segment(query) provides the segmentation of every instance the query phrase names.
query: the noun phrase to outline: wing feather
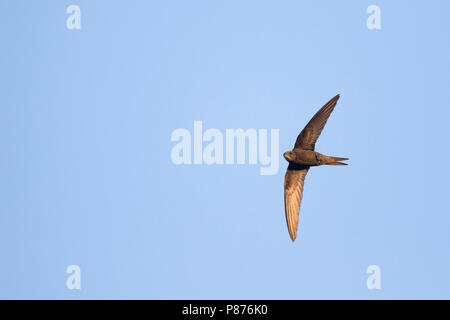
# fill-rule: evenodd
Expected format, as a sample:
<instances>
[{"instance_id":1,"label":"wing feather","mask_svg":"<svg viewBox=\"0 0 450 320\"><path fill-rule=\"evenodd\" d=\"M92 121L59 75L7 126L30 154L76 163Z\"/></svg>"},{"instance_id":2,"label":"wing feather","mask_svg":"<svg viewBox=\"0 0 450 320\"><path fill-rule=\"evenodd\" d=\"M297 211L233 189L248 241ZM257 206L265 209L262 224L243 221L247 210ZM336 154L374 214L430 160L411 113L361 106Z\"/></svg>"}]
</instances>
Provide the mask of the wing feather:
<instances>
[{"instance_id":1,"label":"wing feather","mask_svg":"<svg viewBox=\"0 0 450 320\"><path fill-rule=\"evenodd\" d=\"M286 220L289 233L292 241L295 241L297 234L301 201L302 201L303 190L304 182L306 175L309 169L309 166L304 166L290 163L285 176L284 189L285 208Z\"/></svg>"},{"instance_id":2,"label":"wing feather","mask_svg":"<svg viewBox=\"0 0 450 320\"><path fill-rule=\"evenodd\" d=\"M323 106L313 117L298 136L295 144L294 149L297 148L308 150L315 150L315 144L323 129L339 98L339 95L337 95Z\"/></svg>"}]
</instances>

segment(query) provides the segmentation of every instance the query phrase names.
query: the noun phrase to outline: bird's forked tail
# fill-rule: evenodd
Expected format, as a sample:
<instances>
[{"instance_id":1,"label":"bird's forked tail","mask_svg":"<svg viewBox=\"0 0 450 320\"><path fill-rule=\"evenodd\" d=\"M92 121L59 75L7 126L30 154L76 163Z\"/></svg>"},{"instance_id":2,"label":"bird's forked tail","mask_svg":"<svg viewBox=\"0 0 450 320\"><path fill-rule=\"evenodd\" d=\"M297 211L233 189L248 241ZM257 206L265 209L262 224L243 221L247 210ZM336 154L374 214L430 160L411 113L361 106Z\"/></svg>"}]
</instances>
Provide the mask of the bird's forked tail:
<instances>
[{"instance_id":1,"label":"bird's forked tail","mask_svg":"<svg viewBox=\"0 0 450 320\"><path fill-rule=\"evenodd\" d=\"M342 161L349 160L349 158L333 157L326 156L325 162L322 164L327 165L348 165L345 163L339 161Z\"/></svg>"}]
</instances>

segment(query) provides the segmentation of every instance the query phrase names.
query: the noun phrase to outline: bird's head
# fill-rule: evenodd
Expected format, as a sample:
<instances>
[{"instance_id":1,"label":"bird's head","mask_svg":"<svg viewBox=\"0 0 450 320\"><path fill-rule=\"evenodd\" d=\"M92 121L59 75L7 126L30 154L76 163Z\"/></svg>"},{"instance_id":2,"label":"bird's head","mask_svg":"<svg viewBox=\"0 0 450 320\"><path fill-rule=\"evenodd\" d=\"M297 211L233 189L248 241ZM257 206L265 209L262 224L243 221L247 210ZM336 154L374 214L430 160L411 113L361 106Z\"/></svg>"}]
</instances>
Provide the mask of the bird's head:
<instances>
[{"instance_id":1,"label":"bird's head","mask_svg":"<svg viewBox=\"0 0 450 320\"><path fill-rule=\"evenodd\" d=\"M283 154L284 158L288 161L291 162L295 160L296 158L295 152L291 150L292 151L288 151Z\"/></svg>"}]
</instances>

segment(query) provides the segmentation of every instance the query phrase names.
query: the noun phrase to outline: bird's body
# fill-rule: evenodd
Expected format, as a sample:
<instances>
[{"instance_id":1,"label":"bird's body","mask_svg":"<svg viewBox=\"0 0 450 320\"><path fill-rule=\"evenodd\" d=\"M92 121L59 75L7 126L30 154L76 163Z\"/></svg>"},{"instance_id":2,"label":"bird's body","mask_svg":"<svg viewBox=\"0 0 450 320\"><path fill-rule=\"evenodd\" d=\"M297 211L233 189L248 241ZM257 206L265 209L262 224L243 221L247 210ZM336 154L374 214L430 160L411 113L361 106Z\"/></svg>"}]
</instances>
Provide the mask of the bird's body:
<instances>
[{"instance_id":1,"label":"bird's body","mask_svg":"<svg viewBox=\"0 0 450 320\"><path fill-rule=\"evenodd\" d=\"M320 134L336 104L340 96L337 95L321 108L314 116L298 136L293 150L288 151L284 153L284 157L289 163L285 177L284 189L285 197L285 210L288 229L292 241L295 241L297 235L299 215L303 192L304 181L310 167L325 165L347 165L339 161L348 160L348 158L333 157L324 155L315 151L315 144Z\"/></svg>"},{"instance_id":2,"label":"bird's body","mask_svg":"<svg viewBox=\"0 0 450 320\"><path fill-rule=\"evenodd\" d=\"M329 165L345 165L345 163L341 163L338 161L349 160L346 158L330 157L311 150L298 149L294 149L285 153L284 156L287 161L300 165L312 166Z\"/></svg>"}]
</instances>

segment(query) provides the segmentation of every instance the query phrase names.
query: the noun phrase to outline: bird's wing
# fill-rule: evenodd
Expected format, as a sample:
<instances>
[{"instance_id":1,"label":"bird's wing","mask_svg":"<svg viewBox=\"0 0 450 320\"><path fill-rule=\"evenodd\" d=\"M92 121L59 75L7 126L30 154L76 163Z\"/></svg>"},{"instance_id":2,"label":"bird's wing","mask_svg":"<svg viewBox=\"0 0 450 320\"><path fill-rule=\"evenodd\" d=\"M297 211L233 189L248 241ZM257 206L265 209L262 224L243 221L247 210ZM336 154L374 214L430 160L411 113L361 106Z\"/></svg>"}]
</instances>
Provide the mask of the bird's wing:
<instances>
[{"instance_id":1,"label":"bird's wing","mask_svg":"<svg viewBox=\"0 0 450 320\"><path fill-rule=\"evenodd\" d=\"M315 144L323 129L340 96L336 94L336 96L323 106L313 117L301 132L297 138L294 148L297 148L309 150L315 150Z\"/></svg>"},{"instance_id":2,"label":"bird's wing","mask_svg":"<svg viewBox=\"0 0 450 320\"><path fill-rule=\"evenodd\" d=\"M303 189L305 177L309 169L309 166L304 166L290 163L287 170L285 177L284 188L285 210L287 226L292 241L295 241L297 233L298 227L300 207L303 193Z\"/></svg>"}]
</instances>

